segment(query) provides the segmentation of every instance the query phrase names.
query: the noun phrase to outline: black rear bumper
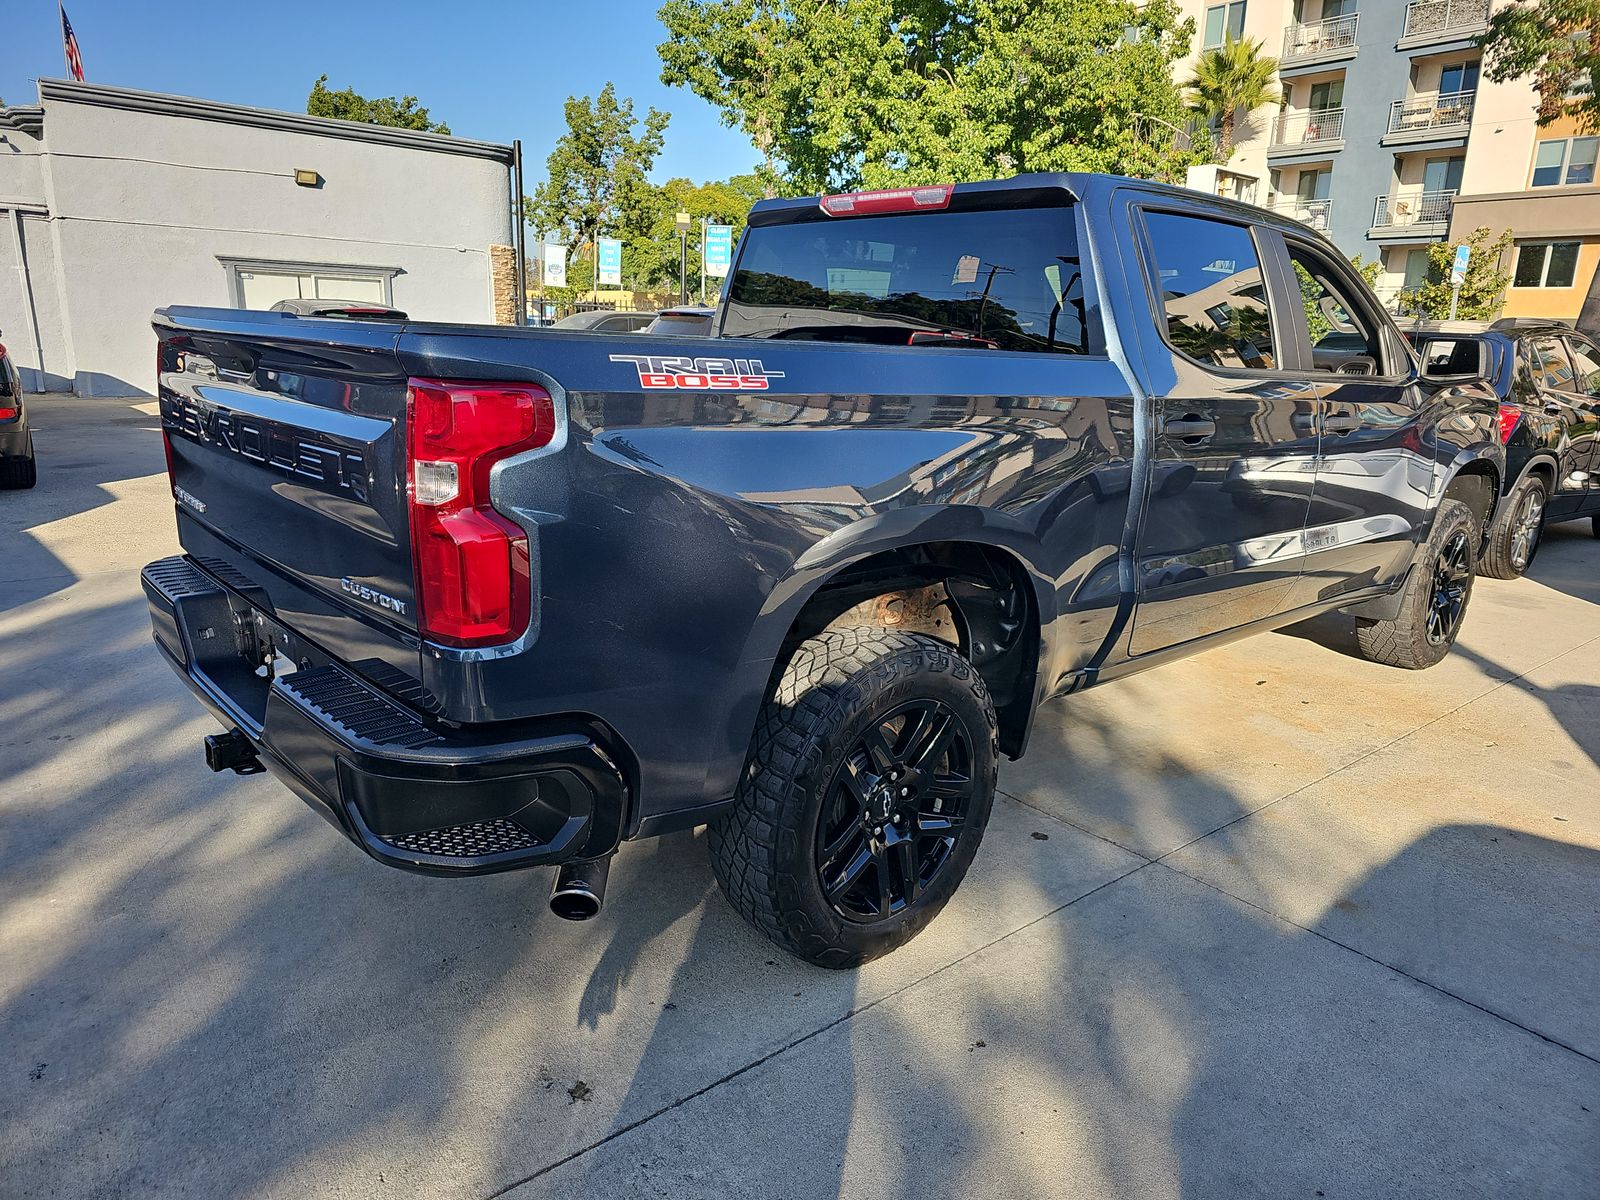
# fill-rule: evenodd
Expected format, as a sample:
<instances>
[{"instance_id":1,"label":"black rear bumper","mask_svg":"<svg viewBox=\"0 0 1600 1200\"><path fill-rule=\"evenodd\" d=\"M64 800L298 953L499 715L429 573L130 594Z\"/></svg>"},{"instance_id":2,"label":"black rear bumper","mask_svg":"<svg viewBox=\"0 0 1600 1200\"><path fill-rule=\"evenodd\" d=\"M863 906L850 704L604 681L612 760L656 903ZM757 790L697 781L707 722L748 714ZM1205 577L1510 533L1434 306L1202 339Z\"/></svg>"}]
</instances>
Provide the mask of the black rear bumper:
<instances>
[{"instance_id":1,"label":"black rear bumper","mask_svg":"<svg viewBox=\"0 0 1600 1200\"><path fill-rule=\"evenodd\" d=\"M629 796L626 781L592 730L576 725L521 729L515 738L437 724L393 699L273 620L258 589L220 563L214 572L189 557L173 557L150 564L141 572L156 642L179 675L219 720L244 732L267 768L372 856L394 867L431 874L476 874L597 857L616 849ZM281 667L298 668L269 677L257 672L270 647Z\"/></svg>"}]
</instances>

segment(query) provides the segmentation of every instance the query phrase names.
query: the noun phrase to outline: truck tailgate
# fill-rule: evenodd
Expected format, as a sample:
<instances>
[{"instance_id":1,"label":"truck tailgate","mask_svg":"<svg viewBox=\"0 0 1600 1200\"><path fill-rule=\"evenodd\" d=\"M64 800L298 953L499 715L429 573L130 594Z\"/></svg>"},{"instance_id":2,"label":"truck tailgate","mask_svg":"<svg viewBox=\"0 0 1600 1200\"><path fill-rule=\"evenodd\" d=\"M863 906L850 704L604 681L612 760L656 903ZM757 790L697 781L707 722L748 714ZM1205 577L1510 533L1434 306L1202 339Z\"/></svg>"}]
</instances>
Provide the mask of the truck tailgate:
<instances>
[{"instance_id":1,"label":"truck tailgate","mask_svg":"<svg viewBox=\"0 0 1600 1200\"><path fill-rule=\"evenodd\" d=\"M228 314L226 310L184 310L181 315L158 313L160 405L176 502L184 518L235 551L234 564L255 560L316 594L319 600L409 641L417 626L406 489L406 378L394 351L400 327L288 317L268 322L261 313ZM189 316L204 319L204 329L188 323Z\"/></svg>"}]
</instances>

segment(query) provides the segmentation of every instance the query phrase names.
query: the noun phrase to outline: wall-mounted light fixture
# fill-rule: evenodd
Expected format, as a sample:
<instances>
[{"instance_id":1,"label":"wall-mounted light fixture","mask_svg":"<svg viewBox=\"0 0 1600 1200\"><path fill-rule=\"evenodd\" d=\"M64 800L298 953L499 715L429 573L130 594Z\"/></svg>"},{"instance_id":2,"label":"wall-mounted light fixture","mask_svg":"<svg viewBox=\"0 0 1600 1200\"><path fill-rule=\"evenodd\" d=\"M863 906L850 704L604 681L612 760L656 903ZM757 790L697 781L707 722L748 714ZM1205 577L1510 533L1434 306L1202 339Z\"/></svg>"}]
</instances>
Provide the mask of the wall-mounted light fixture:
<instances>
[{"instance_id":1,"label":"wall-mounted light fixture","mask_svg":"<svg viewBox=\"0 0 1600 1200\"><path fill-rule=\"evenodd\" d=\"M310 169L294 169L294 181L298 186L307 187L320 187L324 181L317 171Z\"/></svg>"}]
</instances>

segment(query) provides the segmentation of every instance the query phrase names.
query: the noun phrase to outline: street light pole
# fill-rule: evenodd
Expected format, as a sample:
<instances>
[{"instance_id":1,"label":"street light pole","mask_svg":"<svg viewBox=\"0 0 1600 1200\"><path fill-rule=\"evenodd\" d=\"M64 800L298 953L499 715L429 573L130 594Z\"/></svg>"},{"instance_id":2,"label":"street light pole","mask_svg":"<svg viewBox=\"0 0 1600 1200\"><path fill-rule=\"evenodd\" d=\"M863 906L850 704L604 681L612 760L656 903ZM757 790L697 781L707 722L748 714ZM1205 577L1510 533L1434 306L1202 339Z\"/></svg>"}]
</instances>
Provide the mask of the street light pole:
<instances>
[{"instance_id":1,"label":"street light pole","mask_svg":"<svg viewBox=\"0 0 1600 1200\"><path fill-rule=\"evenodd\" d=\"M693 222L692 215L680 210L676 215L675 223L680 240L680 304L687 305L689 297L687 286L687 236Z\"/></svg>"}]
</instances>

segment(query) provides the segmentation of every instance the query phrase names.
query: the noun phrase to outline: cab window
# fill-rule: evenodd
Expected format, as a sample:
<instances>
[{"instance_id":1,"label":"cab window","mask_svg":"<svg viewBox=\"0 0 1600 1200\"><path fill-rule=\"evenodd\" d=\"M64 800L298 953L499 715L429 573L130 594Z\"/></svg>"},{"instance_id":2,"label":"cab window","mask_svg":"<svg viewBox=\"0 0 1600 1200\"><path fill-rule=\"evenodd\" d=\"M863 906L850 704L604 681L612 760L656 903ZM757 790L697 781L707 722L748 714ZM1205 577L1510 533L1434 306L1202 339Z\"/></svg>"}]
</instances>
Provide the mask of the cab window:
<instances>
[{"instance_id":1,"label":"cab window","mask_svg":"<svg viewBox=\"0 0 1600 1200\"><path fill-rule=\"evenodd\" d=\"M1553 334L1532 338L1529 343L1529 360L1534 382L1539 387L1564 391L1572 389L1573 371L1561 338Z\"/></svg>"},{"instance_id":2,"label":"cab window","mask_svg":"<svg viewBox=\"0 0 1600 1200\"><path fill-rule=\"evenodd\" d=\"M1143 216L1169 344L1189 358L1215 367L1272 370L1281 361L1271 320L1264 279L1255 243L1247 227L1204 217L1153 211Z\"/></svg>"},{"instance_id":3,"label":"cab window","mask_svg":"<svg viewBox=\"0 0 1600 1200\"><path fill-rule=\"evenodd\" d=\"M1352 286L1332 269L1316 252L1298 242L1288 241L1287 247L1298 286L1309 336L1310 359L1315 370L1342 374L1373 375L1381 373L1381 351L1377 327L1354 297Z\"/></svg>"}]
</instances>

